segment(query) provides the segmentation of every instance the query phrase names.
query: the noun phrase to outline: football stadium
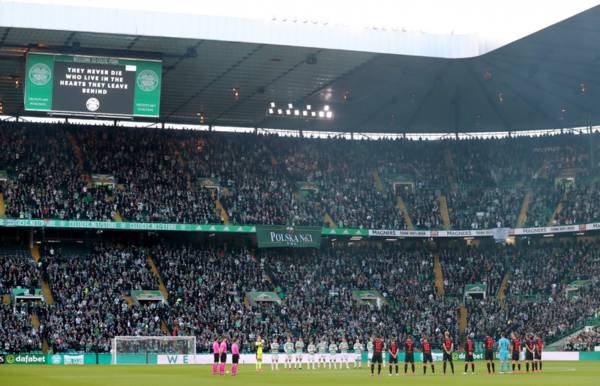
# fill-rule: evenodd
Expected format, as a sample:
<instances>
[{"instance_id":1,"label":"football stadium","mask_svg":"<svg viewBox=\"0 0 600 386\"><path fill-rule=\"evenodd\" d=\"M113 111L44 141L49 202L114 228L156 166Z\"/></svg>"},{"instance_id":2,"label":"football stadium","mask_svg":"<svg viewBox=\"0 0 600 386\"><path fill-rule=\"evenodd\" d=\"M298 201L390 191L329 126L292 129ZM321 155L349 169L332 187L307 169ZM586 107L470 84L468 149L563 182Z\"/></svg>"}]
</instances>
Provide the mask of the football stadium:
<instances>
[{"instance_id":1,"label":"football stadium","mask_svg":"<svg viewBox=\"0 0 600 386\"><path fill-rule=\"evenodd\" d=\"M587 0L561 2L465 0L275 1L0 0L0 386L327 385L401 384L420 385L600 385L600 2Z\"/></svg>"}]
</instances>

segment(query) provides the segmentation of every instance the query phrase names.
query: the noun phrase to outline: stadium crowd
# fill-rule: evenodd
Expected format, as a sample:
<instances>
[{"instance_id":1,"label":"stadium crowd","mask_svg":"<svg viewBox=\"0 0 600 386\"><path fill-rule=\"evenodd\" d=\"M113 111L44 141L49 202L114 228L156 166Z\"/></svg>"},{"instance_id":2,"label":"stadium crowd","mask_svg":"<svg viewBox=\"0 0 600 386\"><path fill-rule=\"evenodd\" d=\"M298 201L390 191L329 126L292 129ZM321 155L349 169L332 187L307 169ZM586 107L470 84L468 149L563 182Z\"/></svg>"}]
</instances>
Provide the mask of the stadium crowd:
<instances>
[{"instance_id":1,"label":"stadium crowd","mask_svg":"<svg viewBox=\"0 0 600 386\"><path fill-rule=\"evenodd\" d=\"M472 229L578 223L600 220L600 200L594 199L600 190L592 175L597 165L593 156L598 146L585 135L565 135L534 138L480 139L434 141L286 138L273 135L237 134L114 127L2 122L0 126L0 172L7 175L0 183L0 191L4 196L7 217L16 218L45 218L193 223L221 223L222 218L215 208L216 200L221 202L232 224L323 224L328 214L337 226L388 229L406 229L409 225L398 203L401 196L413 226L418 229ZM449 224L444 223L442 197L447 201ZM98 175L109 176L110 183L96 181ZM518 224L522 206L524 213L522 224ZM528 195L529 205L522 205Z\"/></svg>"},{"instance_id":2,"label":"stadium crowd","mask_svg":"<svg viewBox=\"0 0 600 386\"><path fill-rule=\"evenodd\" d=\"M269 340L280 339L287 335L332 339L360 339L365 343L374 332L393 334L402 339L410 335L418 339L426 335L435 345L447 329L457 343L462 337L459 330L461 306L467 307L468 317L465 331L478 337L509 331L540 333L547 340L555 340L571 331L600 309L599 261L596 243L576 243L505 247L485 243L477 247L439 246L433 249L419 245L398 246L394 244L349 246L330 245L318 250L253 250L225 245L218 247L162 243L144 246L103 242L86 247L58 247L45 250L41 275L48 278L55 302L37 311L41 324L41 331L33 330L28 322L31 313L25 308L14 314L5 305L1 315L2 325L20 333L1 343L6 351L40 346L40 337L47 339L50 349L56 352L77 350L109 352L112 337L118 335L196 335L198 351L206 351L216 335L226 334L239 337L243 349L249 350L258 333ZM155 290L160 286L145 259L151 255L170 294L166 302L137 302L130 298L132 289ZM487 283L490 288L484 299L463 298L464 285L473 281ZM443 268L445 296L440 296L435 290L434 254L439 254ZM254 302L246 295L252 291L275 292L280 302ZM504 300L496 296L504 270L510 270L513 275ZM567 296L567 286L575 280L587 281L574 296ZM358 291L374 291L375 299L364 300ZM562 266L563 270L545 269L552 264ZM548 256L550 264L541 264L543 256ZM544 266L531 272L527 269L538 265Z\"/></svg>"},{"instance_id":3,"label":"stadium crowd","mask_svg":"<svg viewBox=\"0 0 600 386\"><path fill-rule=\"evenodd\" d=\"M69 350L106 351L110 350L110 338L119 335L162 335L160 322L164 312L160 304L141 304L131 308L126 297L130 295L131 290L154 290L158 288L158 282L147 267L145 254L142 249L114 244L97 244L90 251L83 248L61 250L50 249L47 254L47 272L54 297L55 304L49 306L47 319L45 321L49 346L56 352Z\"/></svg>"},{"instance_id":4,"label":"stadium crowd","mask_svg":"<svg viewBox=\"0 0 600 386\"><path fill-rule=\"evenodd\" d=\"M428 141L288 138L265 135L1 122L0 127L0 188L8 218L43 218L194 223L221 223L216 200L223 206L231 224L331 224L326 216L339 227L408 229L410 219L415 229L476 229L522 225L570 224L600 220L599 184L594 180L596 143L587 136L563 135L554 137ZM38 288L41 276L48 279L56 302L39 311L43 332L29 329L23 324L30 313L25 307L12 316L4 307L0 321L22 333L6 344L10 349L39 346L41 333L53 350L109 350L112 335L195 334L202 350L217 333L237 334L246 348L258 332L270 338L287 334L368 339L374 328L385 328L399 337L428 335L435 340L446 329L458 341L461 304L468 308L467 330L479 336L501 330L533 331L554 339L576 327L598 307L600 261L596 243L527 245L526 240L513 247L439 245L437 249L410 246L326 247L316 251L259 251L238 247L203 247L162 243L146 246L97 243L88 248L48 248L38 266L27 251L0 252L0 294L10 294L13 287ZM158 289L159 283L145 260L149 254L155 261L170 295L165 304L131 302L131 289ZM250 305L245 296L250 291L274 291L282 299L281 303ZM486 299L463 299L465 284L487 283ZM432 255L438 254L442 263L445 297L436 292ZM357 301L357 290L376 290L382 303ZM566 297L568 284L578 280L587 283L574 296ZM506 300L495 298L507 273ZM447 203L449 224L445 223L443 197ZM111 177L97 182L97 174Z\"/></svg>"},{"instance_id":5,"label":"stadium crowd","mask_svg":"<svg viewBox=\"0 0 600 386\"><path fill-rule=\"evenodd\" d=\"M19 287L29 291L32 295L35 291L35 289L40 287L39 282L40 276L38 267L31 255L30 252L23 248L0 248L0 296L5 295L10 295L12 289Z\"/></svg>"},{"instance_id":6,"label":"stadium crowd","mask_svg":"<svg viewBox=\"0 0 600 386\"><path fill-rule=\"evenodd\" d=\"M569 338L564 348L567 351L594 351L596 347L600 347L600 325L594 328L580 333L573 337Z\"/></svg>"}]
</instances>

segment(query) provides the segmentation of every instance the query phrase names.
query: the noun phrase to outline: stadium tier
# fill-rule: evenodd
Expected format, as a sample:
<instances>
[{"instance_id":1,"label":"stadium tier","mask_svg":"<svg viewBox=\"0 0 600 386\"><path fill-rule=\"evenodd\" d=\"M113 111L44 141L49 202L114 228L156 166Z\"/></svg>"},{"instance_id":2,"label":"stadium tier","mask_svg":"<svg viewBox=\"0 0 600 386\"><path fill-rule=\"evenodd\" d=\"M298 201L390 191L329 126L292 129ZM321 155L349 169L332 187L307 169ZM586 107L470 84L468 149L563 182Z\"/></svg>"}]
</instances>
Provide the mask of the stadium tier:
<instances>
[{"instance_id":1,"label":"stadium tier","mask_svg":"<svg viewBox=\"0 0 600 386\"><path fill-rule=\"evenodd\" d=\"M238 337L243 352L252 351L258 333L270 342L290 336L339 342L344 336L351 342L358 338L364 343L374 334L384 332L403 340L412 335L420 347L421 337L428 337L433 347L440 347L443 331L449 331L457 343L469 334L481 340L487 335L516 332L522 335L534 331L551 344L595 316L600 305L598 252L597 243L582 242L510 247L487 243L474 247L416 245L401 247L387 243L382 245L328 246L315 251L255 250L237 246L212 246L161 242L147 245L98 242L87 246L50 248L38 266L20 280L31 283L33 277L47 278L53 296L53 304L21 305L12 313L12 306L4 305L1 325L12 332L3 336L2 348L9 353L41 348L44 341L52 352L109 352L113 336L149 336L166 335L197 336L197 352L207 352L215 336L225 335ZM581 342L589 342L594 336L592 331L570 339L565 348L588 349ZM469 282L487 286L487 292L478 298L464 295ZM441 257L444 296L436 286L435 260ZM512 275L507 288L500 288L498 277ZM544 264L531 256L553 256L556 260ZM586 282L574 294L569 292L574 281ZM32 265L33 257L22 255L21 266ZM15 287L3 282L2 291L6 294ZM254 298L256 292L275 296ZM10 255L11 250L1 249L0 256ZM38 325L29 324L34 314ZM149 292L156 297L144 298Z\"/></svg>"},{"instance_id":2,"label":"stadium tier","mask_svg":"<svg viewBox=\"0 0 600 386\"><path fill-rule=\"evenodd\" d=\"M404 140L354 141L334 139L288 138L247 134L233 134L112 127L95 127L14 123L0 123L0 169L6 177L0 184L7 218L18 219L106 220L117 221L210 224L248 224L321 225L344 228L385 229L485 229L511 227L583 224L600 221L599 187L593 171L598 167L595 155L600 145L597 134L478 140L418 141Z\"/></svg>"}]
</instances>

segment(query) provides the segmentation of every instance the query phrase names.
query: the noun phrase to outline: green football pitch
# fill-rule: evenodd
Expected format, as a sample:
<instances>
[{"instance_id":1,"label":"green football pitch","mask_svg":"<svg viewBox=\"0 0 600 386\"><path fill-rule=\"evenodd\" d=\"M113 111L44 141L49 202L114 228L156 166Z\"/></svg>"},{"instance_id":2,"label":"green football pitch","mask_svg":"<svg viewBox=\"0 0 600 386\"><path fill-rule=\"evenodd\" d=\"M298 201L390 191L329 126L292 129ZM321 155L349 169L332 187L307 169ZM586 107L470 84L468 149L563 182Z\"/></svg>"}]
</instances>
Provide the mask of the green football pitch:
<instances>
[{"instance_id":1,"label":"green football pitch","mask_svg":"<svg viewBox=\"0 0 600 386\"><path fill-rule=\"evenodd\" d=\"M269 366L264 366L263 373L256 373L253 366L241 366L237 377L211 375L211 366L83 366L79 367L36 365L11 365L0 366L0 386L69 386L73 385L122 386L159 386L248 385L306 385L311 386L330 385L359 386L371 384L380 385L408 384L413 385L442 385L446 386L487 385L600 386L600 362L583 362L544 362L544 372L535 374L487 375L483 363L477 363L476 375L462 375L462 363L457 363L457 372L454 376L438 374L442 366L436 366L437 374L424 376L420 372L415 376L388 376L387 371L372 378L366 369L336 370L285 370L280 367L280 371L272 372Z\"/></svg>"}]
</instances>

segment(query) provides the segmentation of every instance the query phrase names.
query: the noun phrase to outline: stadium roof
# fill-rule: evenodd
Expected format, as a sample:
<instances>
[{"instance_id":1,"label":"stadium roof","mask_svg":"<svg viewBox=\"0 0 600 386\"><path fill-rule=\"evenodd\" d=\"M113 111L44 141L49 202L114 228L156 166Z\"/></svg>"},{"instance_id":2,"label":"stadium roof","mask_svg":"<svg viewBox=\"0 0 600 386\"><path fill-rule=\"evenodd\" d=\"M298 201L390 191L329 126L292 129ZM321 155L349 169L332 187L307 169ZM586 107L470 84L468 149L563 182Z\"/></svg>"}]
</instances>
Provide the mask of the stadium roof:
<instances>
[{"instance_id":1,"label":"stadium roof","mask_svg":"<svg viewBox=\"0 0 600 386\"><path fill-rule=\"evenodd\" d=\"M208 125L336 131L427 133L432 132L479 132L563 128L595 125L600 123L600 69L600 7L598 6L489 52L468 36L446 36L399 32L402 51L405 55L343 49L305 47L257 42L223 41L207 33L208 38L180 37L162 37L131 33L108 34L90 31L85 25L89 20L77 20L81 27L66 31L57 29L61 15L55 11L41 12L47 22L39 21L40 16L32 16L31 24L44 25L43 29L26 28L6 17L8 12L0 12L0 53L0 97L6 114L21 115L23 103L21 82L26 51L35 50L162 58L164 66L161 121L198 123L198 113L202 112ZM276 117L265 114L271 102L284 107L291 102L296 107L312 106L313 110L328 105L334 113L333 119L307 119L292 116ZM109 10L100 10L87 18L102 20L111 16L120 18ZM239 89L239 98L234 98L232 88ZM0 9L12 7L0 1ZM184 25L194 19L184 19L179 21Z\"/></svg>"}]
</instances>

